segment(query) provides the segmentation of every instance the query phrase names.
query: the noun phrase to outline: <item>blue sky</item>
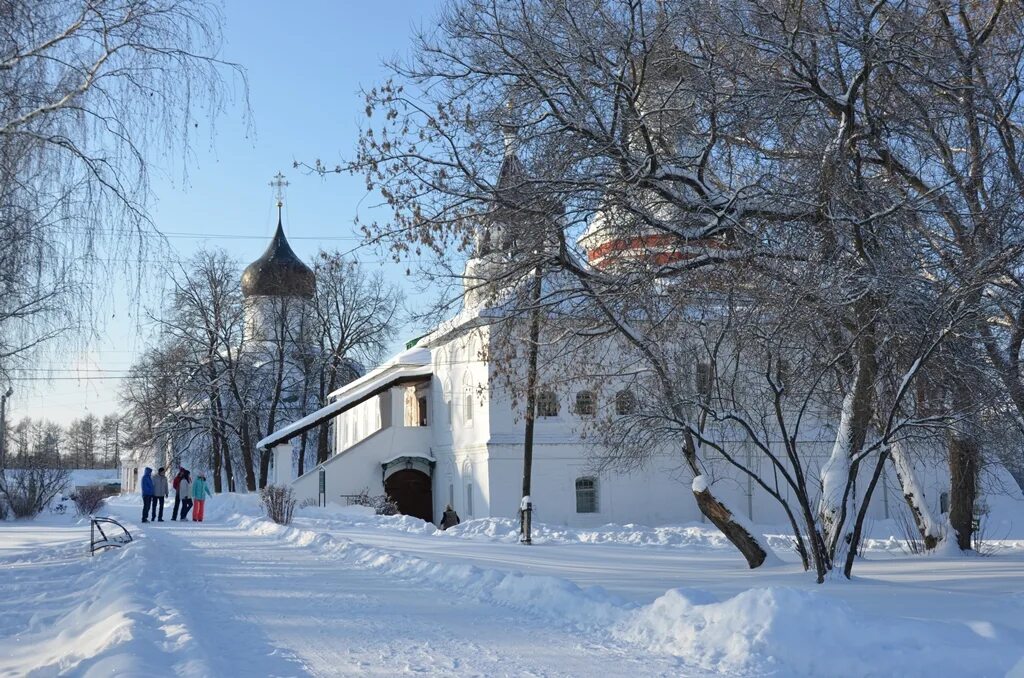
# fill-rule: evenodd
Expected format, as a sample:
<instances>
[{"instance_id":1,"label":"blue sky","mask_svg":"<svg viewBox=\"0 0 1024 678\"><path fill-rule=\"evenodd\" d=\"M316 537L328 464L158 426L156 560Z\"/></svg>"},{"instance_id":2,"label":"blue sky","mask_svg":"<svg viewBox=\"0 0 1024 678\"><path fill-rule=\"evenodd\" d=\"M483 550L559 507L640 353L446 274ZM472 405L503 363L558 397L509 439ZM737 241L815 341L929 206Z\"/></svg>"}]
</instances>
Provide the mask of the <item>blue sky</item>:
<instances>
[{"instance_id":1,"label":"blue sky","mask_svg":"<svg viewBox=\"0 0 1024 678\"><path fill-rule=\"evenodd\" d=\"M324 1L283 2L230 0L224 4L224 59L240 63L247 73L253 126L247 128L239 105L217 118L212 137L201 118L191 158L183 164L180 153L169 152L166 164L155 169L151 178L155 200L153 218L158 229L170 235L168 241L173 250L165 258L186 258L203 245L223 247L244 263L259 257L276 224L273 189L267 184L280 169L288 176L284 227L298 255L308 258L321 246L347 250L360 244L352 221L357 212L364 214L373 202L359 177L333 176L323 179L292 169L292 161L322 159L331 165L352 153L364 109L360 86L370 87L386 75L381 60L407 52L414 27L431 24L439 0ZM114 277L109 297L98 310L106 320L100 336L80 351L47 358L43 365L62 370L54 382L17 382L8 417L13 422L23 417L46 418L64 423L89 412L100 416L117 410L117 374L128 368L146 340L145 309L156 305L163 287L156 256L143 272L142 305L127 302L126 285ZM387 262L378 251L364 249L355 253L366 267L378 267L414 295L414 287L403 277L404 268ZM417 334L411 326L401 333L402 341Z\"/></svg>"}]
</instances>

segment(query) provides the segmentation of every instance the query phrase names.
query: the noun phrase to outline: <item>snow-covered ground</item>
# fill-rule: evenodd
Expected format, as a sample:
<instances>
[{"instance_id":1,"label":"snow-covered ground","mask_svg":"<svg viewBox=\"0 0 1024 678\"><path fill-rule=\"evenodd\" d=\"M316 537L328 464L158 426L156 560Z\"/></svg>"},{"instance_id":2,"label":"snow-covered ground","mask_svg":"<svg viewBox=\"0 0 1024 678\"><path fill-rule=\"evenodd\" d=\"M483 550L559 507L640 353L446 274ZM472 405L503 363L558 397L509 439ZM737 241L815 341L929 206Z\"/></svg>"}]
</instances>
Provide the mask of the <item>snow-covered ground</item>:
<instances>
[{"instance_id":1,"label":"snow-covered ground","mask_svg":"<svg viewBox=\"0 0 1024 678\"><path fill-rule=\"evenodd\" d=\"M906 556L880 526L854 581L835 580L819 587L793 563L782 536L771 538L787 562L751 573L718 534L701 525L655 528L616 526L585 530L539 526L535 546L518 545L511 521L470 521L445 533L408 517L377 517L356 508L301 509L291 528L263 520L252 496L216 497L209 501L207 522L138 525L139 498L114 499L108 513L124 518L138 540L126 548L88 558L88 524L71 517L45 516L30 523L5 523L0 533L0 675L100 675L289 676L376 675L698 676L703 675L851 676L1024 676L1024 540L1005 539L992 557Z\"/></svg>"}]
</instances>

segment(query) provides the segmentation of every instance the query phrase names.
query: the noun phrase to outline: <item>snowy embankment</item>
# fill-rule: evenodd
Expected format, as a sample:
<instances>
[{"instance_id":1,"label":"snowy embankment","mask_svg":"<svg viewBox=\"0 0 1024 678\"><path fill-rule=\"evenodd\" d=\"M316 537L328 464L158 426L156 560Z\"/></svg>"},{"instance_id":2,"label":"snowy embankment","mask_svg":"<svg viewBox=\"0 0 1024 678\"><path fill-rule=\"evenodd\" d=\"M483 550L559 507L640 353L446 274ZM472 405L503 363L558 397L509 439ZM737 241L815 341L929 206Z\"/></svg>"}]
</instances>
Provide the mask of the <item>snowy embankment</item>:
<instances>
[{"instance_id":1,"label":"snowy embankment","mask_svg":"<svg viewBox=\"0 0 1024 678\"><path fill-rule=\"evenodd\" d=\"M144 536L126 547L89 557L89 520L46 516L33 521L8 522L0 530L0 569L3 573L0 590L0 675L53 675L69 673L80 676L149 675L153 666L170 667L178 675L206 676L211 675L189 632L188 625L172 601L165 582L155 581L151 575L152 561L157 558Z\"/></svg>"},{"instance_id":2,"label":"snowy embankment","mask_svg":"<svg viewBox=\"0 0 1024 678\"><path fill-rule=\"evenodd\" d=\"M245 500L233 500L220 507L227 521L242 530L335 559L347 566L373 570L385 576L411 580L455 594L524 611L548 623L573 626L579 631L652 651L676 656L690 669L744 675L821 675L844 676L898 675L1005 675L1024 654L1019 631L988 622L973 624L892 616L881 618L857 612L842 602L816 591L780 586L749 589L723 598L701 590L672 589L647 606L627 602L598 587L582 588L566 578L436 561L335 536L316 526L325 518L374 521L378 519L353 509L303 509L299 515L311 518L300 526L282 527L257 516ZM388 519L393 528L414 528L410 518ZM419 531L432 534L434 529L420 522ZM472 522L462 530L473 531Z\"/></svg>"},{"instance_id":3,"label":"snowy embankment","mask_svg":"<svg viewBox=\"0 0 1024 678\"><path fill-rule=\"evenodd\" d=\"M943 676L1024 674L1024 598L1019 593L1024 563L1019 553L991 558L886 558L863 569L889 577L837 580L817 588L792 564L748 572L725 546L703 538L697 525L631 535L628 526L597 528L603 542L583 536L588 531L538 526L552 541L527 549L478 532L501 521L469 521L460 537L404 517L380 518L357 508L299 509L294 526L282 527L264 519L254 496L216 496L208 504L208 522L131 526L140 538L127 548L90 558L86 554L87 523L50 515L36 522L6 523L0 530L0 675L130 675L163 671L177 675L303 675L323 673L323 666L345 675L390 675L417 670L449 675L492 675L500 665L511 672L583 675L617 657L645 671L606 670L608 675ZM139 514L139 498L115 498L110 511L131 521ZM676 535L693 539L689 547L650 548L651 534ZM523 647L537 648L541 638L548 654L524 664ZM395 625L397 619L410 621L404 637ZM582 656L581 664L569 665L566 652ZM670 588L684 582L700 582L690 588Z\"/></svg>"},{"instance_id":4,"label":"snowy embankment","mask_svg":"<svg viewBox=\"0 0 1024 678\"><path fill-rule=\"evenodd\" d=\"M732 548L725 536L710 524L695 523L654 527L634 524L609 524L588 528L566 527L534 522L531 537L535 544L599 544L692 549L725 549ZM470 520L444 531L427 522L408 516L378 516L368 509L357 506L332 506L325 508L303 508L301 516L329 520L338 525L379 529L437 537L513 543L519 542L519 521L507 518L486 518ZM1024 550L1024 508L1016 503L1003 511L986 526L987 548L992 551ZM900 526L895 520L868 521L863 548L865 552L875 554L905 555L909 551ZM793 539L782 526L757 525L750 528L764 534L769 546L779 554L793 549Z\"/></svg>"}]
</instances>

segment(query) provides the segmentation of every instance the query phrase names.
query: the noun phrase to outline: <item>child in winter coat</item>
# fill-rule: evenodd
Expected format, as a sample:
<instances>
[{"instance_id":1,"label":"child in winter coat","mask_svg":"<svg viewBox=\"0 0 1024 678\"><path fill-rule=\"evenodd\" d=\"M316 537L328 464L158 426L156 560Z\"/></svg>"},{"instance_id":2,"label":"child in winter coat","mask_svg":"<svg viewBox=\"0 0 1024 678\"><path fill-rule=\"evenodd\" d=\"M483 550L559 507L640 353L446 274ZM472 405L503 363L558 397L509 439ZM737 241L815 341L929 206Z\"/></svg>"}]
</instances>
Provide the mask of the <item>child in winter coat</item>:
<instances>
[{"instance_id":1,"label":"child in winter coat","mask_svg":"<svg viewBox=\"0 0 1024 678\"><path fill-rule=\"evenodd\" d=\"M180 520L184 521L187 520L187 515L193 504L192 495L192 485L189 472L183 469L181 478L178 487L178 495L181 499L181 507Z\"/></svg>"},{"instance_id":2,"label":"child in winter coat","mask_svg":"<svg viewBox=\"0 0 1024 678\"><path fill-rule=\"evenodd\" d=\"M204 517L205 498L213 495L210 491L204 474L200 474L192 487L192 495L194 503L193 521L202 522Z\"/></svg>"}]
</instances>

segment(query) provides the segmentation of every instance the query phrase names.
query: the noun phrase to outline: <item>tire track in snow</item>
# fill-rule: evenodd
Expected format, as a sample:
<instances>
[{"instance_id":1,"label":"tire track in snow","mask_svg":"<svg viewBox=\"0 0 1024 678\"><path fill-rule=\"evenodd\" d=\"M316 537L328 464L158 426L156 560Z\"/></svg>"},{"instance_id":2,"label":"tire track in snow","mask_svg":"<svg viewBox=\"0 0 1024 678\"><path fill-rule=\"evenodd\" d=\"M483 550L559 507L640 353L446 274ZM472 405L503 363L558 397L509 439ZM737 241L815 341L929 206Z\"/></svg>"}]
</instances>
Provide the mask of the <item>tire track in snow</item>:
<instances>
[{"instance_id":1,"label":"tire track in snow","mask_svg":"<svg viewBox=\"0 0 1024 678\"><path fill-rule=\"evenodd\" d=\"M167 675L224 676L309 676L308 671L288 652L272 644L260 627L247 623L221 602L229 597L203 563L203 555L191 543L192 537L206 526L190 522L167 522L148 525L145 533L153 546L147 573L150 577L147 587L164 613L161 617L165 631L188 655L176 662Z\"/></svg>"}]
</instances>

